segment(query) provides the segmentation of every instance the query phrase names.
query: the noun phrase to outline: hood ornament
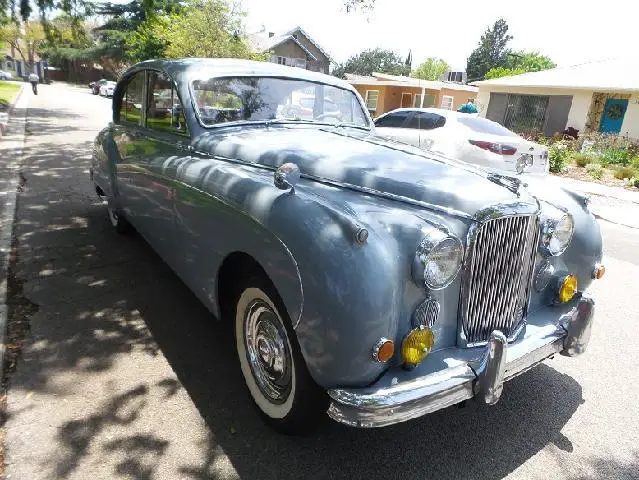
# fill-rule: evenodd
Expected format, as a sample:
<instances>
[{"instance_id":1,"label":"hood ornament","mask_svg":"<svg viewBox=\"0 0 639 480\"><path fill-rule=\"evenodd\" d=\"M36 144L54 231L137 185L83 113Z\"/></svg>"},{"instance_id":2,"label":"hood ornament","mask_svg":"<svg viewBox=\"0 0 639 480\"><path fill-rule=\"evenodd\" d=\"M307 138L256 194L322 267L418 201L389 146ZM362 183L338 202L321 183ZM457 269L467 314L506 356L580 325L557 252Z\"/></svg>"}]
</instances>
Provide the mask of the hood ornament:
<instances>
[{"instance_id":1,"label":"hood ornament","mask_svg":"<svg viewBox=\"0 0 639 480\"><path fill-rule=\"evenodd\" d=\"M526 187L527 185L517 178L505 175L494 173L489 173L487 176L488 180L489 180L506 188L513 193L517 194L519 197L519 190L522 185Z\"/></svg>"}]
</instances>

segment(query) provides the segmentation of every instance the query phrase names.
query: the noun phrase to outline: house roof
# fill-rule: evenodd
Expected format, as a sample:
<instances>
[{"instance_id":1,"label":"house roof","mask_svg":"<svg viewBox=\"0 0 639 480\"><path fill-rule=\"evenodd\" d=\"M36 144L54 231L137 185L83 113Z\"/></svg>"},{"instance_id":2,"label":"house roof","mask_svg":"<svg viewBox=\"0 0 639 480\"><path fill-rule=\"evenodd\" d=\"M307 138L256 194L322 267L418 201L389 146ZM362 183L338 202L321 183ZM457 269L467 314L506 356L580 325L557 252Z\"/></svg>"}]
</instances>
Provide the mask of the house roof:
<instances>
[{"instance_id":1,"label":"house roof","mask_svg":"<svg viewBox=\"0 0 639 480\"><path fill-rule=\"evenodd\" d=\"M282 34L269 37L269 33L265 30L248 35L249 40L255 49L262 51L268 51L286 42L291 41L295 43L304 50L306 54L310 56L313 60L317 60L317 57L300 42L294 35L298 33L302 35L324 55L325 55L330 62L331 58L330 55L315 42L301 27L298 26Z\"/></svg>"},{"instance_id":2,"label":"house roof","mask_svg":"<svg viewBox=\"0 0 639 480\"><path fill-rule=\"evenodd\" d=\"M374 72L372 76L363 76L346 73L346 80L353 85L401 86L410 87L424 88L432 90L440 90L444 88L454 90L474 92L478 91L477 87L452 82L424 80L411 77L393 75Z\"/></svg>"},{"instance_id":3,"label":"house roof","mask_svg":"<svg viewBox=\"0 0 639 480\"><path fill-rule=\"evenodd\" d=\"M494 86L578 89L621 92L619 91L639 91L639 58L631 59L609 59L556 68L537 72L532 72L490 80L474 82L472 84L480 87L490 87Z\"/></svg>"}]
</instances>

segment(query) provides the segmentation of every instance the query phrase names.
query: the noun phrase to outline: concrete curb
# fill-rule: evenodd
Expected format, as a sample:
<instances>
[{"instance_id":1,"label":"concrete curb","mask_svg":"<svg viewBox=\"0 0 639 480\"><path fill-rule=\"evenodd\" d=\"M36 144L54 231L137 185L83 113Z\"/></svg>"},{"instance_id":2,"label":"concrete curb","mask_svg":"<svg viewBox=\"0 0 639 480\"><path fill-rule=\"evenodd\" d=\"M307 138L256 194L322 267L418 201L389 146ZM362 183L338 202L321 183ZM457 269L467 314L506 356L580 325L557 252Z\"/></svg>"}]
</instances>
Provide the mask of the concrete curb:
<instances>
[{"instance_id":1,"label":"concrete curb","mask_svg":"<svg viewBox=\"0 0 639 480\"><path fill-rule=\"evenodd\" d=\"M19 182L18 175L22 160L26 129L26 118L29 101L29 97L23 94L25 90L24 87L18 94L14 103L9 109L9 120L6 134L0 142L0 158L7 160L5 171L9 176L5 200L5 208L0 214L0 261L2 276L0 283L0 379L4 376L4 357L6 349L5 343L7 331L8 308L7 298L8 269L10 260L14 218L16 209L17 189ZM19 104L22 112L18 115L11 115Z\"/></svg>"}]
</instances>

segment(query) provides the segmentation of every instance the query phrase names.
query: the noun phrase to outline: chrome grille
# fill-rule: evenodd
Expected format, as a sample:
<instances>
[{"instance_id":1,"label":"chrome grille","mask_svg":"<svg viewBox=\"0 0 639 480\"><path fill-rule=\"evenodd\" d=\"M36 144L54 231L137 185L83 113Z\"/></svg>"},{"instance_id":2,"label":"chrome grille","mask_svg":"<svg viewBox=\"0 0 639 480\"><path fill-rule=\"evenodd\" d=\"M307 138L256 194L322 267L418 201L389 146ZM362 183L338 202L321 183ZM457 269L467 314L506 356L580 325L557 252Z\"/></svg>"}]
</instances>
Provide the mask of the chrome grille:
<instances>
[{"instance_id":1,"label":"chrome grille","mask_svg":"<svg viewBox=\"0 0 639 480\"><path fill-rule=\"evenodd\" d=\"M526 315L530 291L530 285L539 233L538 218L534 215L516 215L488 220L472 233L469 243L464 282L462 286L461 308L462 324L465 337L469 345L487 342L492 331L500 330L510 339L517 333Z\"/></svg>"}]
</instances>

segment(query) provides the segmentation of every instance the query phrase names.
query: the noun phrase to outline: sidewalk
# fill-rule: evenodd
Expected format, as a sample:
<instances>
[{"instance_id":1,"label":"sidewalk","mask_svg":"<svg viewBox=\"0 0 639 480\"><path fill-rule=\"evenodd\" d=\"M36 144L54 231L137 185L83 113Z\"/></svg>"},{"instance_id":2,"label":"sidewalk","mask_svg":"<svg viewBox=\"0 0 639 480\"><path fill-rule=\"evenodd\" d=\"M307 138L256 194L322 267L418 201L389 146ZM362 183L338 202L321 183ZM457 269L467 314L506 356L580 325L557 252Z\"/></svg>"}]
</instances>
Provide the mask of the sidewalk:
<instances>
[{"instance_id":1,"label":"sidewalk","mask_svg":"<svg viewBox=\"0 0 639 480\"><path fill-rule=\"evenodd\" d=\"M582 194L589 195L591 199L590 206L591 211L599 218L606 221L627 227L639 229L639 191L635 192L616 187L607 186L592 182L586 182L562 177L550 176L548 179L563 188L575 191Z\"/></svg>"}]
</instances>

